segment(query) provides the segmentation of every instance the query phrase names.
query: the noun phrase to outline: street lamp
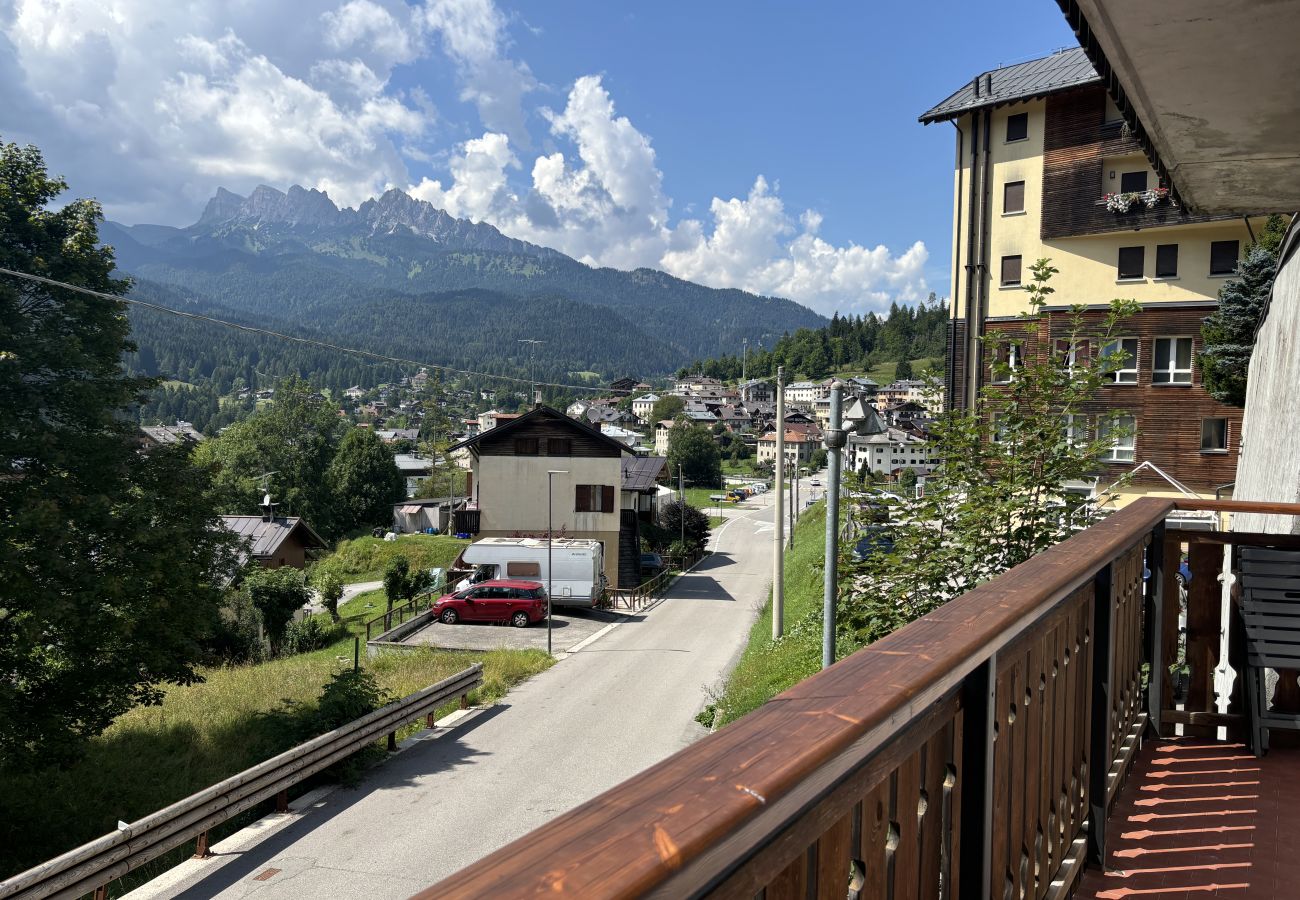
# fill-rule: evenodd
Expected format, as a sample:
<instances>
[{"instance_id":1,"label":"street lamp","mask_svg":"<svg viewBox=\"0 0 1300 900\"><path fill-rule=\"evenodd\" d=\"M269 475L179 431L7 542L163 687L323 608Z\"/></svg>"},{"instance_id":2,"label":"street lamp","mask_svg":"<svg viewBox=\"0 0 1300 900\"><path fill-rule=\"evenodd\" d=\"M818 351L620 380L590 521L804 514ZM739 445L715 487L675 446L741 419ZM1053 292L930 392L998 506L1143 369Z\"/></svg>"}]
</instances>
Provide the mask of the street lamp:
<instances>
[{"instance_id":1,"label":"street lamp","mask_svg":"<svg viewBox=\"0 0 1300 900\"><path fill-rule=\"evenodd\" d=\"M552 586L553 582L552 549L553 532L552 521L552 501L553 475L568 475L568 470L548 470L547 548L547 649L548 655L552 655Z\"/></svg>"}]
</instances>

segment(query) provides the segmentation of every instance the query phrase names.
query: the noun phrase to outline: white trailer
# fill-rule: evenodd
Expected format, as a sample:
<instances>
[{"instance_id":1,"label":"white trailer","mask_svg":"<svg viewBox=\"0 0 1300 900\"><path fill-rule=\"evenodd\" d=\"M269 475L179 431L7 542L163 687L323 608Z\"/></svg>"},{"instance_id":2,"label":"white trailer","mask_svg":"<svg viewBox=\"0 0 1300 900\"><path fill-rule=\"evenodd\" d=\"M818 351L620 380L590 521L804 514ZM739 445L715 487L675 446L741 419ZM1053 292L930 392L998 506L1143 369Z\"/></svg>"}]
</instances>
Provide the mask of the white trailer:
<instances>
[{"instance_id":1,"label":"white trailer","mask_svg":"<svg viewBox=\"0 0 1300 900\"><path fill-rule=\"evenodd\" d=\"M550 546L550 558L554 567L549 573L549 587L553 606L594 607L605 589L603 549L599 541L583 539L555 539ZM470 584L490 579L513 578L532 580L548 585L548 543L545 539L527 538L485 538L467 546L460 559L467 566L473 566L473 574L456 586L459 591Z\"/></svg>"}]
</instances>

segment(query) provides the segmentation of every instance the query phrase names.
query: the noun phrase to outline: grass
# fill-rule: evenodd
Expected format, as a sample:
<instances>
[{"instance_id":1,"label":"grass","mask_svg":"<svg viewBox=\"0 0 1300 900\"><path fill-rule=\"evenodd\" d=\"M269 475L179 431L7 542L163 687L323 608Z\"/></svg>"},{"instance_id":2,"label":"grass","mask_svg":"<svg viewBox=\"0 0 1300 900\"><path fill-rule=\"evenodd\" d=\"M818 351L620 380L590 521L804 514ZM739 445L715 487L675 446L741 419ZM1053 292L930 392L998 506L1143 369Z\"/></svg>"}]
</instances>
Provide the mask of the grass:
<instances>
[{"instance_id":1,"label":"grass","mask_svg":"<svg viewBox=\"0 0 1300 900\"><path fill-rule=\"evenodd\" d=\"M896 380L897 362L889 361L877 365L864 374L882 386L883 386ZM925 370L931 366L941 364L943 359L933 358L919 358L911 361L914 376L920 378Z\"/></svg>"},{"instance_id":2,"label":"grass","mask_svg":"<svg viewBox=\"0 0 1300 900\"><path fill-rule=\"evenodd\" d=\"M772 609L770 600L753 626L743 655L713 705L715 725L720 726L737 719L760 706L775 695L819 670L821 662L820 608L822 603L825 542L825 504L819 502L808 508L795 527L795 548L787 550L784 561L784 614L785 636L778 641L772 641Z\"/></svg>"},{"instance_id":3,"label":"grass","mask_svg":"<svg viewBox=\"0 0 1300 900\"><path fill-rule=\"evenodd\" d=\"M403 534L394 541L385 541L380 538L364 537L340 541L335 552L315 563L310 571L313 577L332 571L345 584L358 582L380 580L389 561L399 555L405 555L413 568L447 568L469 542L445 535Z\"/></svg>"},{"instance_id":4,"label":"grass","mask_svg":"<svg viewBox=\"0 0 1300 900\"><path fill-rule=\"evenodd\" d=\"M724 476L744 476L755 477L757 473L755 468L756 462L755 458L751 457L734 463L728 458L723 460L721 468Z\"/></svg>"},{"instance_id":5,"label":"grass","mask_svg":"<svg viewBox=\"0 0 1300 900\"><path fill-rule=\"evenodd\" d=\"M352 642L349 638L320 651L258 664L205 670L203 683L170 688L161 706L135 708L117 719L104 734L90 741L84 758L68 768L0 776L0 879L113 830L118 820L133 821L261 761L301 741L301 724L309 720L322 687L332 675L352 664ZM484 662L484 686L474 694L474 702L489 703L503 696L512 686L551 666L553 660L541 651L428 651L382 655L366 665L390 697L406 696L480 660ZM192 845L184 845L126 880L134 887L193 853ZM230 833L256 815L230 822L221 833ZM455 708L454 700L439 715Z\"/></svg>"}]
</instances>

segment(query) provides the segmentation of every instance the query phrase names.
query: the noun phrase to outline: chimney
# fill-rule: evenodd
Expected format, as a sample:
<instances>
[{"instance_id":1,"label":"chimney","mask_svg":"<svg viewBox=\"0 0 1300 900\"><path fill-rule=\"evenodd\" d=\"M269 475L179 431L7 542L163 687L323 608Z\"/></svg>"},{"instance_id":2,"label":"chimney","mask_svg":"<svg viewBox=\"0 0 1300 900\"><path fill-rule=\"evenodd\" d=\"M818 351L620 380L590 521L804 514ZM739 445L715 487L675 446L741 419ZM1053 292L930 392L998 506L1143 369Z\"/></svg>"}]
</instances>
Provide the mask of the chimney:
<instances>
[{"instance_id":1,"label":"chimney","mask_svg":"<svg viewBox=\"0 0 1300 900\"><path fill-rule=\"evenodd\" d=\"M981 90L980 77L978 76L973 80L972 85L974 96L978 98L981 94Z\"/></svg>"},{"instance_id":2,"label":"chimney","mask_svg":"<svg viewBox=\"0 0 1300 900\"><path fill-rule=\"evenodd\" d=\"M263 521L269 523L274 521L275 517L275 505L272 500L270 492L264 494L261 507L263 511Z\"/></svg>"}]
</instances>

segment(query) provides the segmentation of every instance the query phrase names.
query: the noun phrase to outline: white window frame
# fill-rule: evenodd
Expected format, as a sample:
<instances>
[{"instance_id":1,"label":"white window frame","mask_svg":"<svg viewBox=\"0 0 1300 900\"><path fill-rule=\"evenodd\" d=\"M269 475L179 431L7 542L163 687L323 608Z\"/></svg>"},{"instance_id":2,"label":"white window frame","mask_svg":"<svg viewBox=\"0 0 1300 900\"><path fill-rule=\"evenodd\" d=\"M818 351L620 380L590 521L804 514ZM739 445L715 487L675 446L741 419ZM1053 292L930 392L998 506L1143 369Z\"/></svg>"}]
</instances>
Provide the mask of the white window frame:
<instances>
[{"instance_id":1,"label":"white window frame","mask_svg":"<svg viewBox=\"0 0 1300 900\"><path fill-rule=\"evenodd\" d=\"M1131 416L1114 416L1101 418L1098 423L1099 437L1106 440L1112 430L1123 424L1128 433L1124 435L1117 435L1101 454L1102 461L1123 463L1135 461L1137 432L1135 418Z\"/></svg>"},{"instance_id":2,"label":"white window frame","mask_svg":"<svg viewBox=\"0 0 1300 900\"><path fill-rule=\"evenodd\" d=\"M1015 378L1016 372L1023 367L1023 358L1024 350L1023 343L1018 340L1010 340L1004 345L1007 353L1006 364L1010 371L1006 374L999 371L1000 367L995 360L994 369L991 375L991 384L1010 384Z\"/></svg>"},{"instance_id":3,"label":"white window frame","mask_svg":"<svg viewBox=\"0 0 1300 900\"><path fill-rule=\"evenodd\" d=\"M1100 349L1100 358L1104 361L1107 356L1113 355L1114 350L1109 348L1117 348L1122 352L1128 352L1124 346L1125 342L1132 342L1133 351L1120 367L1107 374L1106 378L1110 382L1116 384L1137 384L1139 375L1139 363L1140 341L1137 337L1121 336L1103 343Z\"/></svg>"},{"instance_id":4,"label":"white window frame","mask_svg":"<svg viewBox=\"0 0 1300 900\"><path fill-rule=\"evenodd\" d=\"M1065 414L1064 419L1064 432L1067 445L1072 447L1087 443L1088 438L1088 420L1086 416L1078 414Z\"/></svg>"},{"instance_id":5,"label":"white window frame","mask_svg":"<svg viewBox=\"0 0 1300 900\"><path fill-rule=\"evenodd\" d=\"M1153 341L1152 360L1152 383L1158 385L1190 385L1192 381L1192 368L1194 364L1194 339L1190 336L1159 336ZM1156 367L1160 355L1159 348L1162 341L1170 341L1169 367L1162 369ZM1186 341L1189 348L1188 355L1188 364L1186 368L1179 368L1177 364L1177 349L1179 341Z\"/></svg>"}]
</instances>

